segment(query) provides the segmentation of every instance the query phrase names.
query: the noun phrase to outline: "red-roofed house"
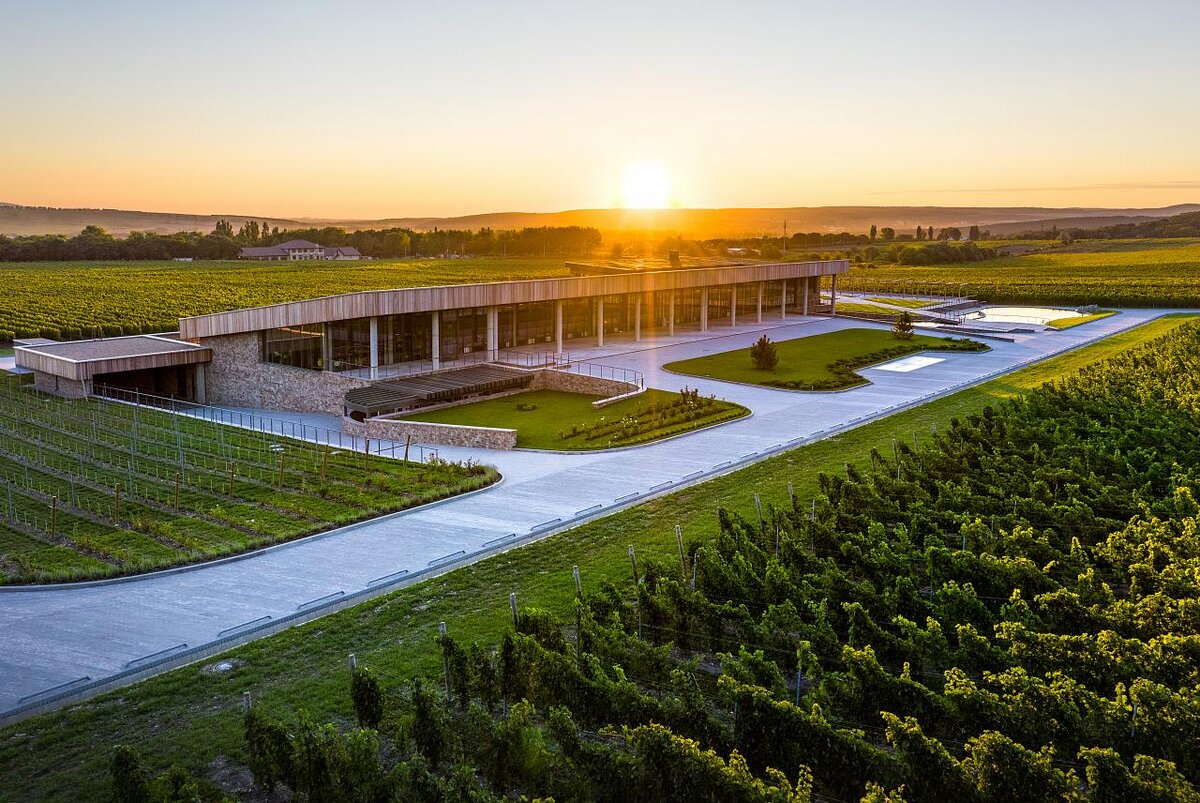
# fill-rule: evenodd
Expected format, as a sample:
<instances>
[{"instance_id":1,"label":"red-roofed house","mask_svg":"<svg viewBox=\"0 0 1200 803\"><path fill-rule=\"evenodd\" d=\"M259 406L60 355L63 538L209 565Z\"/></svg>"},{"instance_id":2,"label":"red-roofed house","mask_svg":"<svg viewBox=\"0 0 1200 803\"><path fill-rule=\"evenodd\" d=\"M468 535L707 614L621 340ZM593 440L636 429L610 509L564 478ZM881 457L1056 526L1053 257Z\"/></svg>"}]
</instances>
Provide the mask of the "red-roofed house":
<instances>
[{"instance_id":1,"label":"red-roofed house","mask_svg":"<svg viewBox=\"0 0 1200 803\"><path fill-rule=\"evenodd\" d=\"M361 256L357 249L349 246L333 246L327 247L304 240L293 240L272 246L256 246L240 248L239 258L262 260L293 261L302 260L359 260Z\"/></svg>"}]
</instances>

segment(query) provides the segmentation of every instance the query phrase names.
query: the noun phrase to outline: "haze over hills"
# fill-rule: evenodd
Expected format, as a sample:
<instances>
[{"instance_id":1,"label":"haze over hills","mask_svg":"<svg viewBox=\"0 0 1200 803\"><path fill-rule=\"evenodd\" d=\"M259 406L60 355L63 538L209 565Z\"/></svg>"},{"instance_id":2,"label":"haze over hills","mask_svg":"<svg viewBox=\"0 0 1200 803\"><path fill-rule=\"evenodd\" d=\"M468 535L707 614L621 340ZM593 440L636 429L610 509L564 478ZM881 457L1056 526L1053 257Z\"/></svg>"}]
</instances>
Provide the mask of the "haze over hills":
<instances>
[{"instance_id":1,"label":"haze over hills","mask_svg":"<svg viewBox=\"0 0 1200 803\"><path fill-rule=\"evenodd\" d=\"M220 218L230 220L236 228L248 220L259 220L282 229L332 225L352 230L400 227L423 231L435 228L508 229L543 226L593 226L606 233L672 233L701 238L782 233L785 221L789 232L834 231L866 232L872 224L905 232L919 225L936 227L981 225L998 235L1042 228L1093 228L1121 223L1142 222L1200 210L1200 204L1181 204L1158 208L950 207L929 206L839 206L817 207L635 210L619 209L584 209L545 213L499 212L452 217L403 217L369 220L351 220L173 213L107 209L67 209L0 204L0 233L8 235L45 234L75 235L88 224L100 226L121 237L132 231L164 233L192 230L209 232Z\"/></svg>"}]
</instances>

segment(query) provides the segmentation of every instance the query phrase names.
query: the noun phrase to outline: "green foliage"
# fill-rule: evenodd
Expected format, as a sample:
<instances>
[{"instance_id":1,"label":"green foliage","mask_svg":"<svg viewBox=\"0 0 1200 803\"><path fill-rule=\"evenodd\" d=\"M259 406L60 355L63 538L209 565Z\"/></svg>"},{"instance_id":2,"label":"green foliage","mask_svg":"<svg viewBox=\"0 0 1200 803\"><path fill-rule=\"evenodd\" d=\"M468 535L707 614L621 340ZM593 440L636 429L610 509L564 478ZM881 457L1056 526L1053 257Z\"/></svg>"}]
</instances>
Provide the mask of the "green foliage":
<instances>
[{"instance_id":1,"label":"green foliage","mask_svg":"<svg viewBox=\"0 0 1200 803\"><path fill-rule=\"evenodd\" d=\"M762 371L773 371L778 364L778 352L775 345L765 333L752 345L749 352L751 361L755 369Z\"/></svg>"},{"instance_id":2,"label":"green foliage","mask_svg":"<svg viewBox=\"0 0 1200 803\"><path fill-rule=\"evenodd\" d=\"M911 313L904 311L897 316L891 330L894 337L901 340L908 340L913 337L914 321Z\"/></svg>"},{"instance_id":3,"label":"green foliage","mask_svg":"<svg viewBox=\"0 0 1200 803\"><path fill-rule=\"evenodd\" d=\"M149 775L136 751L127 746L118 746L113 757L111 770L113 797L114 803L149 803L151 799L150 782Z\"/></svg>"},{"instance_id":4,"label":"green foliage","mask_svg":"<svg viewBox=\"0 0 1200 803\"><path fill-rule=\"evenodd\" d=\"M382 721L384 713L384 703L383 694L378 680L370 670L364 667L353 670L351 678L351 695L357 719L360 727L377 729Z\"/></svg>"}]
</instances>

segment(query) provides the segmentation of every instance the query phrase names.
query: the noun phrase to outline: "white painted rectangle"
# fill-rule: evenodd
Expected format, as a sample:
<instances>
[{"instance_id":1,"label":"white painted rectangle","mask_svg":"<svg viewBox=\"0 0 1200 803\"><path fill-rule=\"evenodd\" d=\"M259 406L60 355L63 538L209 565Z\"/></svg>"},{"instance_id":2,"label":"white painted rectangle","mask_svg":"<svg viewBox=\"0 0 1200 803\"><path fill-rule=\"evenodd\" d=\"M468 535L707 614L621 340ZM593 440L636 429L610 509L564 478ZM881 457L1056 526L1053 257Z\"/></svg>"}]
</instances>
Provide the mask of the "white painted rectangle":
<instances>
[{"instance_id":1,"label":"white painted rectangle","mask_svg":"<svg viewBox=\"0 0 1200 803\"><path fill-rule=\"evenodd\" d=\"M908 373L938 363L943 362L944 358L917 355L903 358L881 365L874 367L878 370L902 373Z\"/></svg>"}]
</instances>

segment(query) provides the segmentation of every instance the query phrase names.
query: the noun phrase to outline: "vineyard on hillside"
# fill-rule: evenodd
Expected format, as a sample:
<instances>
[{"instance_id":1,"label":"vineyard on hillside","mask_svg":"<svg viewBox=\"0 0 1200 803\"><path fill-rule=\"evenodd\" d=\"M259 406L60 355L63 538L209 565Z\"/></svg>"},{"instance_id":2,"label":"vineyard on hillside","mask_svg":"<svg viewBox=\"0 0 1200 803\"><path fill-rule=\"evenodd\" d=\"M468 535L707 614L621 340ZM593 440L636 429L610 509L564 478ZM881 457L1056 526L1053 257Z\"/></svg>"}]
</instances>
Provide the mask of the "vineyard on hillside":
<instances>
[{"instance_id":1,"label":"vineyard on hillside","mask_svg":"<svg viewBox=\"0 0 1200 803\"><path fill-rule=\"evenodd\" d=\"M285 786L311 800L495 800L552 795L557 801L1194 801L1200 799L1200 506L1196 501L1200 452L1200 325L1193 323L1064 381L965 418L913 445L903 442L821 481L821 493L749 519L722 511L716 541L681 547L675 562L631 561L627 582L579 593L575 616L564 623L536 610L514 610L514 624L496 651L441 638L444 676L400 688L383 686L368 668L356 668L349 693L362 730L318 725L297 712L253 706L244 719L249 767L262 787ZM144 789L154 783L127 750L115 764L124 789Z\"/></svg>"},{"instance_id":2,"label":"vineyard on hillside","mask_svg":"<svg viewBox=\"0 0 1200 803\"><path fill-rule=\"evenodd\" d=\"M492 468L440 463L411 463L109 401L70 401L44 395L12 378L0 380L0 583L62 581L135 573L246 551L485 486L497 478Z\"/></svg>"},{"instance_id":3,"label":"vineyard on hillside","mask_svg":"<svg viewBox=\"0 0 1200 803\"><path fill-rule=\"evenodd\" d=\"M866 292L911 292L915 287L954 284L958 292L994 303L1045 304L1189 308L1200 307L1200 246L1195 240L1120 243L1097 251L1077 251L1066 247L1040 253L970 263L923 266L884 265L873 267L852 267L850 274L839 279L839 289Z\"/></svg>"},{"instance_id":4,"label":"vineyard on hillside","mask_svg":"<svg viewBox=\"0 0 1200 803\"><path fill-rule=\"evenodd\" d=\"M14 338L39 336L62 339L173 331L182 317L358 291L448 284L546 278L568 275L562 259L515 259L485 258L456 260L411 259L338 262L215 262L0 263L0 343Z\"/></svg>"}]
</instances>

